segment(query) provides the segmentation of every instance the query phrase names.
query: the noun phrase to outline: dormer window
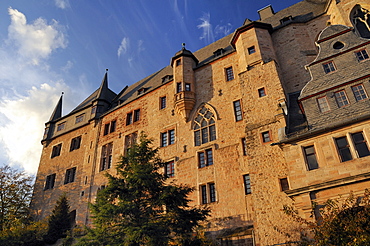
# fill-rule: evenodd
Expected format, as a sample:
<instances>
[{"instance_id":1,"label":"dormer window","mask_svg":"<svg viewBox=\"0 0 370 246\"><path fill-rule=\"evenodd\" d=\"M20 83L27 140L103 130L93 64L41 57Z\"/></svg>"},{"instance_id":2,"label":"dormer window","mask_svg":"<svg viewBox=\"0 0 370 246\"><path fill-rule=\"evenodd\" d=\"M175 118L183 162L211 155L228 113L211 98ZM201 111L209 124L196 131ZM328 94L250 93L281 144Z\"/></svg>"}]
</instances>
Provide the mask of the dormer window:
<instances>
[{"instance_id":1,"label":"dormer window","mask_svg":"<svg viewBox=\"0 0 370 246\"><path fill-rule=\"evenodd\" d=\"M215 57L220 56L224 53L225 50L222 48L217 50L213 53Z\"/></svg>"},{"instance_id":2,"label":"dormer window","mask_svg":"<svg viewBox=\"0 0 370 246\"><path fill-rule=\"evenodd\" d=\"M365 49L355 52L356 58L357 56L358 61L361 61L369 59L369 56L366 50L367 49Z\"/></svg>"},{"instance_id":3,"label":"dormer window","mask_svg":"<svg viewBox=\"0 0 370 246\"><path fill-rule=\"evenodd\" d=\"M256 46L252 46L248 48L248 53L249 55L255 53L256 52L255 47Z\"/></svg>"},{"instance_id":4,"label":"dormer window","mask_svg":"<svg viewBox=\"0 0 370 246\"><path fill-rule=\"evenodd\" d=\"M172 75L167 75L162 78L162 83L165 83L171 80L173 77Z\"/></svg>"},{"instance_id":5,"label":"dormer window","mask_svg":"<svg viewBox=\"0 0 370 246\"><path fill-rule=\"evenodd\" d=\"M140 88L138 91L138 95L140 95L144 94L145 90L145 88Z\"/></svg>"},{"instance_id":6,"label":"dormer window","mask_svg":"<svg viewBox=\"0 0 370 246\"><path fill-rule=\"evenodd\" d=\"M282 24L284 24L292 21L293 19L293 17L292 16L288 16L283 18L280 20L281 25Z\"/></svg>"},{"instance_id":7,"label":"dormer window","mask_svg":"<svg viewBox=\"0 0 370 246\"><path fill-rule=\"evenodd\" d=\"M61 131L61 130L65 129L66 122L64 122L57 125L57 131Z\"/></svg>"},{"instance_id":8,"label":"dormer window","mask_svg":"<svg viewBox=\"0 0 370 246\"><path fill-rule=\"evenodd\" d=\"M336 69L336 68L333 61L329 61L331 62L324 63L323 66L324 72L327 74L335 71Z\"/></svg>"}]
</instances>

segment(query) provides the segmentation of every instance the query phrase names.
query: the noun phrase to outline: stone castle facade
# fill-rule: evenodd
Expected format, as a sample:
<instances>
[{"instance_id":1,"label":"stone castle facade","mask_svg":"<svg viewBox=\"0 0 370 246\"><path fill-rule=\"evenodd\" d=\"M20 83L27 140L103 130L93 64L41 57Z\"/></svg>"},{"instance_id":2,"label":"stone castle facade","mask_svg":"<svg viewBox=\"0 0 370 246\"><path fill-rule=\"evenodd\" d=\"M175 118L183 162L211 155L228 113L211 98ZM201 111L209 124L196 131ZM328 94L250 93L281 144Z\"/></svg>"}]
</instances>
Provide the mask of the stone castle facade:
<instances>
[{"instance_id":1,"label":"stone castle facade","mask_svg":"<svg viewBox=\"0 0 370 246\"><path fill-rule=\"evenodd\" d=\"M169 176L169 180L195 187L196 191L191 194L192 205L207 205L213 210L207 226L208 233L222 245L272 245L295 240L295 225L283 211L283 205L294 205L302 216L309 218L312 202L322 203L329 198L336 198L351 193L360 194L370 186L370 98L370 2L366 0L305 0L276 13L270 5L259 11L260 21L248 20L233 33L193 53L184 47L172 57L169 65L116 94L108 88L108 73L105 74L100 87L67 115L61 116L62 96L47 124L42 141L43 148L31 206L39 219L47 217L62 193L67 193L76 223L82 225L90 224L88 204L94 202L97 193L107 182L104 173L116 174L114 165L141 133L145 132L159 150L160 157L167 162L164 172Z\"/></svg>"}]
</instances>

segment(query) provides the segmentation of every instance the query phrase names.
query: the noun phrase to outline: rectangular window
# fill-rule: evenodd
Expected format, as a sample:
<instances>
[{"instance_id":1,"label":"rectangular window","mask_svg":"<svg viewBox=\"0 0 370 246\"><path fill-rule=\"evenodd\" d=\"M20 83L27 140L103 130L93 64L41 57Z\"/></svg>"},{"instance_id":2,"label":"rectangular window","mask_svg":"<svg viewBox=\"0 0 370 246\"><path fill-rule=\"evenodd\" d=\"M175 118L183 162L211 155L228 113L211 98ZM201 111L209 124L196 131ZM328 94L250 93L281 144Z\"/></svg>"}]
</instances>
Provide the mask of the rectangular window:
<instances>
[{"instance_id":1,"label":"rectangular window","mask_svg":"<svg viewBox=\"0 0 370 246\"><path fill-rule=\"evenodd\" d=\"M211 203L214 202L216 202L216 193L215 184L213 183L209 183L208 186L210 195L210 199L209 199Z\"/></svg>"},{"instance_id":2,"label":"rectangular window","mask_svg":"<svg viewBox=\"0 0 370 246\"><path fill-rule=\"evenodd\" d=\"M231 67L229 67L225 69L226 75L226 80L229 81L233 80L234 79L233 68Z\"/></svg>"},{"instance_id":3,"label":"rectangular window","mask_svg":"<svg viewBox=\"0 0 370 246\"><path fill-rule=\"evenodd\" d=\"M323 66L324 72L327 74L332 72L336 70L335 66L333 61L329 61L331 62L324 63Z\"/></svg>"},{"instance_id":4,"label":"rectangular window","mask_svg":"<svg viewBox=\"0 0 370 246\"><path fill-rule=\"evenodd\" d=\"M66 122L64 122L57 125L57 131L61 131L61 130L65 129Z\"/></svg>"},{"instance_id":5,"label":"rectangular window","mask_svg":"<svg viewBox=\"0 0 370 246\"><path fill-rule=\"evenodd\" d=\"M102 147L101 160L100 171L107 170L105 169L110 169L112 162L112 155L113 143L109 143L103 146Z\"/></svg>"},{"instance_id":6,"label":"rectangular window","mask_svg":"<svg viewBox=\"0 0 370 246\"><path fill-rule=\"evenodd\" d=\"M202 204L206 204L208 203L207 196L207 187L206 185L202 185L201 187L200 185L201 195L201 200Z\"/></svg>"},{"instance_id":7,"label":"rectangular window","mask_svg":"<svg viewBox=\"0 0 370 246\"><path fill-rule=\"evenodd\" d=\"M206 185L202 185L200 186L201 198L201 203L204 204L216 202L216 191L215 184L213 183L209 183Z\"/></svg>"},{"instance_id":8,"label":"rectangular window","mask_svg":"<svg viewBox=\"0 0 370 246\"><path fill-rule=\"evenodd\" d=\"M84 119L84 114L81 115L77 116L76 117L75 122L76 124L83 121Z\"/></svg>"},{"instance_id":9,"label":"rectangular window","mask_svg":"<svg viewBox=\"0 0 370 246\"><path fill-rule=\"evenodd\" d=\"M237 121L241 121L243 117L242 116L242 112L240 100L235 101L233 102L234 110L235 120Z\"/></svg>"},{"instance_id":10,"label":"rectangular window","mask_svg":"<svg viewBox=\"0 0 370 246\"><path fill-rule=\"evenodd\" d=\"M247 149L247 145L246 138L242 138L241 140L242 144L243 155L246 156L248 152Z\"/></svg>"},{"instance_id":11,"label":"rectangular window","mask_svg":"<svg viewBox=\"0 0 370 246\"><path fill-rule=\"evenodd\" d=\"M64 184L66 184L71 183L75 181L76 167L68 169L66 171Z\"/></svg>"},{"instance_id":12,"label":"rectangular window","mask_svg":"<svg viewBox=\"0 0 370 246\"><path fill-rule=\"evenodd\" d=\"M198 152L198 164L199 168L202 168L208 166L213 165L213 156L212 149L208 149L200 152Z\"/></svg>"},{"instance_id":13,"label":"rectangular window","mask_svg":"<svg viewBox=\"0 0 370 246\"><path fill-rule=\"evenodd\" d=\"M83 137L79 136L75 138L74 138L71 140L70 151L72 151L80 148L81 138Z\"/></svg>"},{"instance_id":14,"label":"rectangular window","mask_svg":"<svg viewBox=\"0 0 370 246\"><path fill-rule=\"evenodd\" d=\"M366 50L364 50L366 49L355 52L356 58L357 56L358 61L362 61L370 58L369 57L369 56Z\"/></svg>"},{"instance_id":15,"label":"rectangular window","mask_svg":"<svg viewBox=\"0 0 370 246\"><path fill-rule=\"evenodd\" d=\"M342 91L338 91L334 93L338 106L339 107L343 107L349 104L349 103L348 99L344 90L340 90Z\"/></svg>"},{"instance_id":16,"label":"rectangular window","mask_svg":"<svg viewBox=\"0 0 370 246\"><path fill-rule=\"evenodd\" d=\"M181 65L181 59L177 59L179 60L176 60L176 66L177 66Z\"/></svg>"},{"instance_id":17,"label":"rectangular window","mask_svg":"<svg viewBox=\"0 0 370 246\"><path fill-rule=\"evenodd\" d=\"M160 109L162 109L166 108L166 96L162 97L160 97Z\"/></svg>"},{"instance_id":18,"label":"rectangular window","mask_svg":"<svg viewBox=\"0 0 370 246\"><path fill-rule=\"evenodd\" d=\"M329 111L330 109L326 96L322 97L321 97L317 99L317 101L319 108L322 113Z\"/></svg>"},{"instance_id":19,"label":"rectangular window","mask_svg":"<svg viewBox=\"0 0 370 246\"><path fill-rule=\"evenodd\" d=\"M140 120L140 109L136 109L138 110L134 110L134 122L136 122Z\"/></svg>"},{"instance_id":20,"label":"rectangular window","mask_svg":"<svg viewBox=\"0 0 370 246\"><path fill-rule=\"evenodd\" d=\"M308 170L311 170L318 169L318 164L315 150L314 145L310 145L312 146L303 147L304 154L307 165Z\"/></svg>"},{"instance_id":21,"label":"rectangular window","mask_svg":"<svg viewBox=\"0 0 370 246\"><path fill-rule=\"evenodd\" d=\"M176 85L176 93L178 93L182 91L182 83L180 82L179 81Z\"/></svg>"},{"instance_id":22,"label":"rectangular window","mask_svg":"<svg viewBox=\"0 0 370 246\"><path fill-rule=\"evenodd\" d=\"M269 142L271 141L270 132L268 131L261 133L262 138L262 142L265 143Z\"/></svg>"},{"instance_id":23,"label":"rectangular window","mask_svg":"<svg viewBox=\"0 0 370 246\"><path fill-rule=\"evenodd\" d=\"M125 136L125 143L124 150L124 154L126 154L131 147L135 144L136 144L137 136L137 132L135 132Z\"/></svg>"},{"instance_id":24,"label":"rectangular window","mask_svg":"<svg viewBox=\"0 0 370 246\"><path fill-rule=\"evenodd\" d=\"M370 154L367 144L362 132L358 132L358 133L351 134L355 149L359 158L367 156L369 156Z\"/></svg>"},{"instance_id":25,"label":"rectangular window","mask_svg":"<svg viewBox=\"0 0 370 246\"><path fill-rule=\"evenodd\" d=\"M165 175L170 178L174 177L175 175L174 161L169 161L171 162L167 162L165 166Z\"/></svg>"},{"instance_id":26,"label":"rectangular window","mask_svg":"<svg viewBox=\"0 0 370 246\"><path fill-rule=\"evenodd\" d=\"M360 101L366 99L367 99L367 95L364 88L362 84L357 84L359 85L352 86L351 88L354 95L356 99L356 101Z\"/></svg>"},{"instance_id":27,"label":"rectangular window","mask_svg":"<svg viewBox=\"0 0 370 246\"><path fill-rule=\"evenodd\" d=\"M54 187L56 175L54 172L54 174L48 175L46 178L46 180L44 190L53 189Z\"/></svg>"},{"instance_id":28,"label":"rectangular window","mask_svg":"<svg viewBox=\"0 0 370 246\"><path fill-rule=\"evenodd\" d=\"M289 185L288 180L287 178L282 178L281 180L280 178L280 183L281 191L285 191L290 189Z\"/></svg>"},{"instance_id":29,"label":"rectangular window","mask_svg":"<svg viewBox=\"0 0 370 246\"><path fill-rule=\"evenodd\" d=\"M97 106L93 106L91 110L91 114L95 114L97 111Z\"/></svg>"},{"instance_id":30,"label":"rectangular window","mask_svg":"<svg viewBox=\"0 0 370 246\"><path fill-rule=\"evenodd\" d=\"M133 113L131 112L127 114L126 119L126 125L131 125L133 122Z\"/></svg>"},{"instance_id":31,"label":"rectangular window","mask_svg":"<svg viewBox=\"0 0 370 246\"><path fill-rule=\"evenodd\" d=\"M52 151L51 158L53 158L57 156L60 156L62 145L62 143L59 144L54 146L53 145Z\"/></svg>"},{"instance_id":32,"label":"rectangular window","mask_svg":"<svg viewBox=\"0 0 370 246\"><path fill-rule=\"evenodd\" d=\"M248 54L252 54L256 52L255 47L256 46L252 46L248 48Z\"/></svg>"},{"instance_id":33,"label":"rectangular window","mask_svg":"<svg viewBox=\"0 0 370 246\"><path fill-rule=\"evenodd\" d=\"M243 180L245 192L245 195L251 194L252 193L251 189L251 185L250 176L249 174L245 174L247 175L243 175Z\"/></svg>"},{"instance_id":34,"label":"rectangular window","mask_svg":"<svg viewBox=\"0 0 370 246\"><path fill-rule=\"evenodd\" d=\"M115 120L113 121L112 121L104 125L104 133L102 134L106 135L115 131L116 127L116 120Z\"/></svg>"},{"instance_id":35,"label":"rectangular window","mask_svg":"<svg viewBox=\"0 0 370 246\"><path fill-rule=\"evenodd\" d=\"M344 137L336 138L335 140L338 151L342 162L343 162L347 161L352 160L352 155L350 149L349 142L348 144L347 138L345 135Z\"/></svg>"},{"instance_id":36,"label":"rectangular window","mask_svg":"<svg viewBox=\"0 0 370 246\"><path fill-rule=\"evenodd\" d=\"M258 93L259 97L262 97L266 96L266 92L264 87L258 89Z\"/></svg>"},{"instance_id":37,"label":"rectangular window","mask_svg":"<svg viewBox=\"0 0 370 246\"><path fill-rule=\"evenodd\" d=\"M189 83L185 83L185 91L191 91L191 84Z\"/></svg>"},{"instance_id":38,"label":"rectangular window","mask_svg":"<svg viewBox=\"0 0 370 246\"><path fill-rule=\"evenodd\" d=\"M163 147L174 144L175 142L175 131L176 130L173 129L169 130L165 132L161 133L161 147Z\"/></svg>"}]
</instances>

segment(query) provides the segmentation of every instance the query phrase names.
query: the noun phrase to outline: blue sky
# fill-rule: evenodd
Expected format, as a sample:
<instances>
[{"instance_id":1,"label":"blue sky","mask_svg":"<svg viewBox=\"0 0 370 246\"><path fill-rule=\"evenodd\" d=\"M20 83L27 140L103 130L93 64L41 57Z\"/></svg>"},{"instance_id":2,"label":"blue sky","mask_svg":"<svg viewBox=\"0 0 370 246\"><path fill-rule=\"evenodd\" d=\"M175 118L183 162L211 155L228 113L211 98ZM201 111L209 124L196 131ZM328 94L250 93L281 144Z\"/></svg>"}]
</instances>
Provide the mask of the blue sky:
<instances>
[{"instance_id":1,"label":"blue sky","mask_svg":"<svg viewBox=\"0 0 370 246\"><path fill-rule=\"evenodd\" d=\"M257 10L271 4L276 12L299 1L295 0L163 0L10 0L0 0L0 161L0 165L7 164L21 168L32 175L36 173L42 147L40 143L45 123L49 118L62 91L64 92L64 114L68 113L99 86L106 69L109 69L109 87L117 93L125 86L133 83L168 65L172 56L181 48L181 43L186 43L186 48L193 52L229 34L242 25L245 19L258 20Z\"/></svg>"}]
</instances>

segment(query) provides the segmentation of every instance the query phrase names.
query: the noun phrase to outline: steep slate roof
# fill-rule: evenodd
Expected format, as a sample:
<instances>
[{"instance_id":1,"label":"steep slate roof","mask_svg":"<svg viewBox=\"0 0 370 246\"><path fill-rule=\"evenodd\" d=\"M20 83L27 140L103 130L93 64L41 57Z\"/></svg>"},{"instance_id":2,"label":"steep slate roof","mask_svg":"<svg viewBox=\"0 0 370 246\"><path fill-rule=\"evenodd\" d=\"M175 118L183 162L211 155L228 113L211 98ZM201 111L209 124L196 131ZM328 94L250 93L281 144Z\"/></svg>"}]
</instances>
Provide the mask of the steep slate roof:
<instances>
[{"instance_id":1,"label":"steep slate roof","mask_svg":"<svg viewBox=\"0 0 370 246\"><path fill-rule=\"evenodd\" d=\"M62 106L63 92L52 114L49 120L49 122L55 121L56 120L60 118L61 118L62 114Z\"/></svg>"}]
</instances>

